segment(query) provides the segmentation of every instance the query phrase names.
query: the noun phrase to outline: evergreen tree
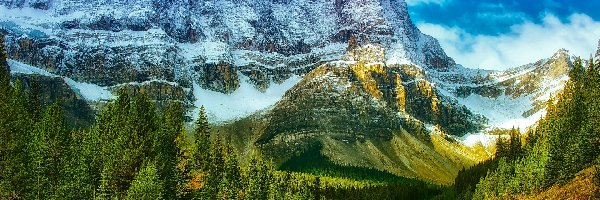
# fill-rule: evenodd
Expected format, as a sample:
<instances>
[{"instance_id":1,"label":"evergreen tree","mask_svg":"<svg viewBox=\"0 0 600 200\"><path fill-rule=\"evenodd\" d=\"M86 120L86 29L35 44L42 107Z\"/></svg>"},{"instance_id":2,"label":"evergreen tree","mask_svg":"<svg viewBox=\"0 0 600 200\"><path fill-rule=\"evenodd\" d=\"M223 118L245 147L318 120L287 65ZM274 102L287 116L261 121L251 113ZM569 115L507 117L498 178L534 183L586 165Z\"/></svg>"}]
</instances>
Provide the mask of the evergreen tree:
<instances>
[{"instance_id":1,"label":"evergreen tree","mask_svg":"<svg viewBox=\"0 0 600 200\"><path fill-rule=\"evenodd\" d=\"M269 168L262 158L259 153L253 153L249 163L246 180L248 182L247 184L246 199L267 199L269 194L270 178L270 172Z\"/></svg>"},{"instance_id":2,"label":"evergreen tree","mask_svg":"<svg viewBox=\"0 0 600 200\"><path fill-rule=\"evenodd\" d=\"M202 106L199 111L199 115L195 125L196 126L194 132L195 144L196 148L194 154L194 168L195 168L201 171L208 171L208 162L210 159L210 129L208 121L206 115L204 107Z\"/></svg>"},{"instance_id":3,"label":"evergreen tree","mask_svg":"<svg viewBox=\"0 0 600 200\"><path fill-rule=\"evenodd\" d=\"M240 183L241 179L240 169L238 163L238 159L233 149L230 145L224 145L223 149L224 163L224 168L225 166L223 177L219 186L220 190L220 194L219 195L220 199L233 199L237 197L238 190L242 187Z\"/></svg>"},{"instance_id":4,"label":"evergreen tree","mask_svg":"<svg viewBox=\"0 0 600 200\"><path fill-rule=\"evenodd\" d=\"M192 152L193 156L191 165L192 169L190 170L192 175L196 181L193 185L201 186L202 190L196 190L195 196L199 198L210 198L205 195L211 195L211 187L213 187L210 182L212 181L211 177L210 172L212 168L211 161L212 160L211 153L210 130L204 107L200 107L199 114L197 121L195 122L194 137L194 149Z\"/></svg>"},{"instance_id":5,"label":"evergreen tree","mask_svg":"<svg viewBox=\"0 0 600 200\"><path fill-rule=\"evenodd\" d=\"M164 112L164 116L162 129L157 137L156 137L154 150L156 151L156 161L159 174L163 182L164 190L164 199L174 199L176 196L177 180L176 164L177 166L177 157L179 150L176 144L177 135L181 133L183 129L183 125L184 121L183 116L183 108L179 102L168 104Z\"/></svg>"},{"instance_id":6,"label":"evergreen tree","mask_svg":"<svg viewBox=\"0 0 600 200\"><path fill-rule=\"evenodd\" d=\"M70 156L68 150L71 145L71 137L64 116L62 109L57 102L48 107L42 120L36 126L32 139L28 146L28 152L32 163L29 178L33 184L30 193L30 198L38 198L45 199L50 197L56 189L56 183L61 182L64 175L65 164L68 160Z\"/></svg>"},{"instance_id":7,"label":"evergreen tree","mask_svg":"<svg viewBox=\"0 0 600 200\"><path fill-rule=\"evenodd\" d=\"M80 141L79 145L72 143L69 149L69 158L66 159L64 167L61 171L61 176L58 187L55 194L58 199L92 199L94 191L97 187L95 183L93 174L97 172L92 168L93 164L93 155L94 150L87 144L90 139L88 131L73 131L73 141Z\"/></svg>"},{"instance_id":8,"label":"evergreen tree","mask_svg":"<svg viewBox=\"0 0 600 200\"><path fill-rule=\"evenodd\" d=\"M101 158L103 178L102 188L110 194L119 197L123 197L126 191L145 158L154 158L156 152L152 150L158 129L157 118L154 106L145 95L138 95L132 101L125 90L120 90L118 99L108 105L106 110L100 115L98 124L92 131L99 135L101 149Z\"/></svg>"},{"instance_id":9,"label":"evergreen tree","mask_svg":"<svg viewBox=\"0 0 600 200\"><path fill-rule=\"evenodd\" d=\"M496 158L505 157L509 155L510 147L509 148L509 143L506 139L501 136L500 135L496 142L496 151L495 156Z\"/></svg>"},{"instance_id":10,"label":"evergreen tree","mask_svg":"<svg viewBox=\"0 0 600 200\"><path fill-rule=\"evenodd\" d=\"M2 117L2 132L0 132L0 148L2 149L0 153L0 170L2 170L0 174L0 198L6 199L19 198L26 193L27 179L27 167L30 160L27 150L28 143L31 139L32 128L34 124L28 109L27 103L28 95L23 91L21 82L17 80L8 104L5 108L6 112Z\"/></svg>"},{"instance_id":11,"label":"evergreen tree","mask_svg":"<svg viewBox=\"0 0 600 200\"><path fill-rule=\"evenodd\" d=\"M127 190L127 194L126 199L131 200L152 200L163 199L163 195L164 189L162 183L159 176L157 168L152 164L148 164L139 171L132 183L130 188Z\"/></svg>"},{"instance_id":12,"label":"evergreen tree","mask_svg":"<svg viewBox=\"0 0 600 200\"><path fill-rule=\"evenodd\" d=\"M31 164L29 166L28 173L30 185L29 190L30 193L25 195L27 199L48 199L51 195L52 187L51 183L54 183L49 176L50 172L50 166L49 145L46 141L48 140L47 136L45 132L41 130L35 130L31 141L28 145L27 151L31 160Z\"/></svg>"},{"instance_id":13,"label":"evergreen tree","mask_svg":"<svg viewBox=\"0 0 600 200\"><path fill-rule=\"evenodd\" d=\"M204 192L208 197L215 198L220 191L221 182L224 178L225 167L224 150L224 146L219 135L217 135L212 143L210 151L210 156L209 167L207 176L206 185Z\"/></svg>"},{"instance_id":14,"label":"evergreen tree","mask_svg":"<svg viewBox=\"0 0 600 200\"><path fill-rule=\"evenodd\" d=\"M177 155L177 165L176 169L177 173L177 193L178 199L192 199L193 197L192 189L191 184L193 181L194 175L192 172L193 168L192 163L192 159L193 149L187 133L185 129L182 129L178 135L175 142L178 150Z\"/></svg>"},{"instance_id":15,"label":"evergreen tree","mask_svg":"<svg viewBox=\"0 0 600 200\"><path fill-rule=\"evenodd\" d=\"M519 130L515 128L512 128L509 133L510 137L509 144L508 143L509 151L509 158L514 159L518 158L521 156L522 152L522 145L521 136Z\"/></svg>"},{"instance_id":16,"label":"evergreen tree","mask_svg":"<svg viewBox=\"0 0 600 200\"><path fill-rule=\"evenodd\" d=\"M10 182L9 169L11 168L10 163L10 159L11 148L9 148L12 144L12 135L10 131L9 124L11 122L9 104L10 102L12 89L10 85L10 76L9 67L6 62L7 59L4 48L4 37L0 32L0 113L2 113L6 116L0 117L0 199L8 199L13 190Z\"/></svg>"}]
</instances>

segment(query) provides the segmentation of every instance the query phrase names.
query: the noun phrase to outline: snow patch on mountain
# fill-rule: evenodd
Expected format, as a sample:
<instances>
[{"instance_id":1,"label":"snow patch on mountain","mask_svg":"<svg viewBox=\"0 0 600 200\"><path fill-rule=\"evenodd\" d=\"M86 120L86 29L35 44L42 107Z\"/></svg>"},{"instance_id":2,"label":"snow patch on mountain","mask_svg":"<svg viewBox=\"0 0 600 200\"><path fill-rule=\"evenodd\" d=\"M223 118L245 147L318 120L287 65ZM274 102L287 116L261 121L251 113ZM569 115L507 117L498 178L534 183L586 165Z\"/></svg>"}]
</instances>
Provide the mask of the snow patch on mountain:
<instances>
[{"instance_id":1,"label":"snow patch on mountain","mask_svg":"<svg viewBox=\"0 0 600 200\"><path fill-rule=\"evenodd\" d=\"M501 128L518 128L525 129L539 119L533 119L522 117L523 113L531 109L531 101L529 96L521 97L514 99L506 95L502 95L496 98L492 98L484 97L476 94L472 94L465 98L457 98L458 102L468 108L475 113L480 114L489 119L489 125Z\"/></svg>"},{"instance_id":2,"label":"snow patch on mountain","mask_svg":"<svg viewBox=\"0 0 600 200\"><path fill-rule=\"evenodd\" d=\"M197 108L204 106L211 123L221 123L237 119L248 116L253 113L266 109L274 105L280 100L286 92L300 81L302 77L295 75L280 84L273 83L265 92L261 92L255 89L249 82L249 78L240 74L241 79L240 86L236 91L230 94L225 94L201 88L198 84L194 83L193 88L193 93L196 99L195 104ZM198 110L196 110L193 116L198 117Z\"/></svg>"},{"instance_id":3,"label":"snow patch on mountain","mask_svg":"<svg viewBox=\"0 0 600 200\"><path fill-rule=\"evenodd\" d=\"M489 146L494 144L499 137L500 136L495 135L491 135L483 133L477 133L473 134L467 134L459 138L460 141L464 144L470 147L473 147L480 144L484 146Z\"/></svg>"},{"instance_id":4,"label":"snow patch on mountain","mask_svg":"<svg viewBox=\"0 0 600 200\"><path fill-rule=\"evenodd\" d=\"M106 101L111 100L116 98L110 91L108 87L105 87L99 86L95 84L78 82L73 80L69 78L64 78L65 82L72 88L75 93L81 96L88 101L98 102L101 101Z\"/></svg>"},{"instance_id":5,"label":"snow patch on mountain","mask_svg":"<svg viewBox=\"0 0 600 200\"><path fill-rule=\"evenodd\" d=\"M11 73L30 74L36 74L40 75L53 77L57 77L57 75L55 75L45 70L35 67L25 64L8 58L7 62L10 67L10 71Z\"/></svg>"}]
</instances>

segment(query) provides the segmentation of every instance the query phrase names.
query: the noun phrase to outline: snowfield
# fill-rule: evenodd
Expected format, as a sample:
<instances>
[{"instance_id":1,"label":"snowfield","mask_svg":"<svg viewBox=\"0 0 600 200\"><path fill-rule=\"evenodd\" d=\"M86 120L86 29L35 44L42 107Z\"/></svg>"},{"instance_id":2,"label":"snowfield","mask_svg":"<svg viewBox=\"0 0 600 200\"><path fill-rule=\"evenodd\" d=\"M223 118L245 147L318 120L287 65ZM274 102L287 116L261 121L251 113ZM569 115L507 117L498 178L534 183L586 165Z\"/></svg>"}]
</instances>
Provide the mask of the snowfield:
<instances>
[{"instance_id":1,"label":"snowfield","mask_svg":"<svg viewBox=\"0 0 600 200\"><path fill-rule=\"evenodd\" d=\"M285 93L300 81L302 77L296 75L288 79L284 82L280 84L273 83L264 93L259 91L249 83L249 78L240 74L240 87L234 92L230 94L225 94L201 88L198 84L194 83L193 89L193 93L196 98L195 105L198 108L204 105L209 119L211 123L221 123L245 117L259 111L264 110L276 104L282 98ZM197 108L193 115L196 119L198 115L198 109Z\"/></svg>"}]
</instances>

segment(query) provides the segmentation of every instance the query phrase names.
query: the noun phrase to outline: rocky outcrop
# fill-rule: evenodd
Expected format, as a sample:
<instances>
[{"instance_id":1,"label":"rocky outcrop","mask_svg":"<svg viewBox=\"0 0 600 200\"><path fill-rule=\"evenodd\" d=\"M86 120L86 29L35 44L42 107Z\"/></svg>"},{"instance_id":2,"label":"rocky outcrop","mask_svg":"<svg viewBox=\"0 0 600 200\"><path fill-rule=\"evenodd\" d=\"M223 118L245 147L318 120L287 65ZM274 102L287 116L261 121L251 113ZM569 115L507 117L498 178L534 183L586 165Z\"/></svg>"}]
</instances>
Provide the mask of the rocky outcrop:
<instances>
[{"instance_id":1,"label":"rocky outcrop","mask_svg":"<svg viewBox=\"0 0 600 200\"><path fill-rule=\"evenodd\" d=\"M417 67L408 65L389 67L382 63L369 63L365 61L376 60L378 53L372 53L373 57L364 57L349 61L334 62L322 65L305 76L303 80L293 88L287 92L283 99L268 113L268 124L258 142L262 144L270 144L297 139L304 140L325 136L347 141L352 141L368 139L378 139L385 140L391 138L394 133L412 126L408 118L417 120L423 123L436 124L448 133L459 135L472 131L478 130L485 121L482 117L474 115L467 109L438 94L435 85L424 79L423 72ZM359 51L375 52L375 48L367 47ZM355 58L351 52L347 58Z\"/></svg>"},{"instance_id":2,"label":"rocky outcrop","mask_svg":"<svg viewBox=\"0 0 600 200\"><path fill-rule=\"evenodd\" d=\"M172 102L177 102L181 103L186 108L192 108L193 95L189 89L186 89L176 83L171 82L159 81L146 81L148 82L122 84L115 86L111 88L113 94L117 94L119 90L123 90L127 91L128 95L132 96L136 96L142 94L146 95L150 100L154 101L159 108L160 109Z\"/></svg>"},{"instance_id":3,"label":"rocky outcrop","mask_svg":"<svg viewBox=\"0 0 600 200\"><path fill-rule=\"evenodd\" d=\"M229 64L222 62L217 64L205 64L196 68L198 74L200 73L198 83L204 88L206 88L224 93L231 93L237 89L240 85L237 68L236 68Z\"/></svg>"},{"instance_id":4,"label":"rocky outcrop","mask_svg":"<svg viewBox=\"0 0 600 200\"><path fill-rule=\"evenodd\" d=\"M264 93L271 83L272 78L269 75L266 69L262 69L258 66L254 65L250 65L248 66L242 67L240 70L241 73L249 78L249 83L250 83L255 86L255 88Z\"/></svg>"},{"instance_id":5,"label":"rocky outcrop","mask_svg":"<svg viewBox=\"0 0 600 200\"><path fill-rule=\"evenodd\" d=\"M31 102L38 102L42 113L44 108L56 102L59 102L64 111L67 123L72 127L79 128L86 128L95 122L95 113L87 103L86 101L76 94L68 84L66 84L63 78L38 75L13 74L12 78L13 82L20 80L24 89L31 94L30 98L39 100L34 100Z\"/></svg>"}]
</instances>

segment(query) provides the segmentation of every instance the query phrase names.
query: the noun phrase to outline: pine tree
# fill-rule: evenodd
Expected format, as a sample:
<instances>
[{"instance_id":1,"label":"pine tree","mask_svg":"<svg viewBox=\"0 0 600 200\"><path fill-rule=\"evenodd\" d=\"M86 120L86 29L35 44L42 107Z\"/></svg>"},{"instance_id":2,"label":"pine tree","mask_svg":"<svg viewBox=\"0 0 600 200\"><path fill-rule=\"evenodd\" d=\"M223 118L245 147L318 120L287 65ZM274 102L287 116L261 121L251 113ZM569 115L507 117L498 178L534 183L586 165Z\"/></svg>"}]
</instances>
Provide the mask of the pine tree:
<instances>
[{"instance_id":1,"label":"pine tree","mask_svg":"<svg viewBox=\"0 0 600 200\"><path fill-rule=\"evenodd\" d=\"M47 142L48 139L46 133L38 127L34 133L32 139L28 145L28 151L31 162L29 166L28 172L29 192L26 196L26 198L33 199L48 199L51 195L52 187L51 183L54 183L49 176L50 172L50 156L48 153L50 148Z\"/></svg>"},{"instance_id":2,"label":"pine tree","mask_svg":"<svg viewBox=\"0 0 600 200\"><path fill-rule=\"evenodd\" d=\"M210 159L209 163L207 182L206 180L205 194L212 198L216 197L220 190L219 185L220 187L221 182L224 178L225 167L224 150L224 146L219 135L217 135L212 143L210 151Z\"/></svg>"},{"instance_id":3,"label":"pine tree","mask_svg":"<svg viewBox=\"0 0 600 200\"><path fill-rule=\"evenodd\" d=\"M8 199L12 192L12 185L9 180L9 175L10 161L10 146L12 142L12 135L10 131L9 124L11 122L9 106L12 89L10 85L10 75L9 68L6 62L7 59L4 48L4 37L0 32L0 112L9 116L0 117L0 199Z\"/></svg>"},{"instance_id":4,"label":"pine tree","mask_svg":"<svg viewBox=\"0 0 600 200\"><path fill-rule=\"evenodd\" d=\"M267 199L269 194L270 178L270 171L267 165L262 158L259 153L253 153L249 163L246 180L248 182L247 184L246 199Z\"/></svg>"},{"instance_id":5,"label":"pine tree","mask_svg":"<svg viewBox=\"0 0 600 200\"><path fill-rule=\"evenodd\" d=\"M196 148L194 154L194 168L195 168L201 171L205 171L208 170L208 162L210 158L210 129L208 121L206 115L203 105L200 109L198 119L195 124L196 126L194 132L195 144Z\"/></svg>"},{"instance_id":6,"label":"pine tree","mask_svg":"<svg viewBox=\"0 0 600 200\"><path fill-rule=\"evenodd\" d=\"M512 128L510 131L510 138L508 146L509 148L509 158L514 159L518 158L521 156L522 152L522 145L520 133L516 128Z\"/></svg>"},{"instance_id":7,"label":"pine tree","mask_svg":"<svg viewBox=\"0 0 600 200\"><path fill-rule=\"evenodd\" d=\"M62 181L66 161L69 159L68 149L71 144L71 137L64 116L62 109L58 103L53 103L46 111L42 120L36 126L32 139L28 146L28 152L32 163L29 177L33 187L31 188L30 198L38 198L45 199L50 197L56 189L56 183Z\"/></svg>"},{"instance_id":8,"label":"pine tree","mask_svg":"<svg viewBox=\"0 0 600 200\"><path fill-rule=\"evenodd\" d=\"M73 137L73 141L80 141L79 145L71 144L69 150L69 157L65 162L64 168L61 171L61 177L55 193L57 199L92 199L94 191L97 187L95 183L93 174L97 172L93 168L93 155L94 150L87 144L90 140L89 136L90 134L86 131L80 130L72 133Z\"/></svg>"},{"instance_id":9,"label":"pine tree","mask_svg":"<svg viewBox=\"0 0 600 200\"><path fill-rule=\"evenodd\" d=\"M103 179L106 183L102 187L111 195L115 195L118 197L123 197L126 191L145 158L154 158L156 152L152 151L158 128L156 113L154 106L145 95L138 95L132 101L125 90L121 90L117 100L109 104L99 117L98 124L92 131L98 134L101 147L101 158Z\"/></svg>"},{"instance_id":10,"label":"pine tree","mask_svg":"<svg viewBox=\"0 0 600 200\"><path fill-rule=\"evenodd\" d=\"M182 129L178 135L175 142L178 150L177 155L177 193L178 199L192 199L193 197L192 189L191 184L193 181L194 175L192 172L192 157L193 149L186 130Z\"/></svg>"},{"instance_id":11,"label":"pine tree","mask_svg":"<svg viewBox=\"0 0 600 200\"><path fill-rule=\"evenodd\" d=\"M160 179L157 168L152 164L148 164L139 171L135 178L132 182L131 187L127 190L127 194L126 199L131 200L152 200L163 199L164 188Z\"/></svg>"},{"instance_id":12,"label":"pine tree","mask_svg":"<svg viewBox=\"0 0 600 200\"><path fill-rule=\"evenodd\" d=\"M509 144L506 140L506 139L501 136L498 137L496 144L496 150L495 157L498 158L508 156L510 147L509 148Z\"/></svg>"},{"instance_id":13,"label":"pine tree","mask_svg":"<svg viewBox=\"0 0 600 200\"><path fill-rule=\"evenodd\" d=\"M195 122L194 137L194 148L192 152L193 156L191 165L192 169L190 170L192 175L196 181L193 185L201 186L201 191L196 191L194 195L199 198L211 198L205 196L211 194L209 191L211 186L210 181L213 179L210 179L211 161L211 153L210 130L204 107L200 107L199 114L197 121Z\"/></svg>"},{"instance_id":14,"label":"pine tree","mask_svg":"<svg viewBox=\"0 0 600 200\"><path fill-rule=\"evenodd\" d=\"M240 183L241 179L240 169L238 163L238 159L233 149L230 145L224 145L223 150L224 161L224 165L225 169L224 170L223 179L222 179L219 187L221 191L219 196L223 198L219 199L232 199L237 197L238 190L242 187Z\"/></svg>"},{"instance_id":15,"label":"pine tree","mask_svg":"<svg viewBox=\"0 0 600 200\"><path fill-rule=\"evenodd\" d=\"M180 103L176 102L177 103L172 103L166 106L164 116L162 128L159 135L156 137L154 150L156 151L156 161L159 174L163 182L164 190L164 199L173 199L176 197L177 177L176 167L177 163L177 157L179 150L176 145L177 135L181 133L183 129L183 125L184 121L183 116L183 109Z\"/></svg>"},{"instance_id":16,"label":"pine tree","mask_svg":"<svg viewBox=\"0 0 600 200\"><path fill-rule=\"evenodd\" d=\"M26 193L27 179L27 167L30 160L27 150L27 144L31 138L32 127L34 127L27 104L28 94L23 91L21 82L17 79L13 92L11 92L10 99L5 109L6 111L3 117L2 132L0 132L0 148L2 148L0 164L0 188L0 198L18 198Z\"/></svg>"}]
</instances>

